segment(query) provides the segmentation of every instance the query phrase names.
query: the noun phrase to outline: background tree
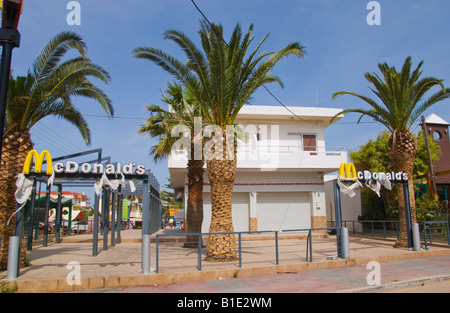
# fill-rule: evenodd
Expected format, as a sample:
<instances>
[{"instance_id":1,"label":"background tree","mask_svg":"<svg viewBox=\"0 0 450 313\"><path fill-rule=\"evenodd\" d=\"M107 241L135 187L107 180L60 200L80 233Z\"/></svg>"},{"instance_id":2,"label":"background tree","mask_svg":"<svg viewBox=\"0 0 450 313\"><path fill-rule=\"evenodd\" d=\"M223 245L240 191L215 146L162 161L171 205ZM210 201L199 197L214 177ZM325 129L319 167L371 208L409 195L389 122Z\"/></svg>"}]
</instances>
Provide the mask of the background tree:
<instances>
[{"instance_id":1,"label":"background tree","mask_svg":"<svg viewBox=\"0 0 450 313\"><path fill-rule=\"evenodd\" d=\"M283 88L281 80L268 72L282 59L291 55L303 57L305 48L299 43L291 43L277 52L267 52L256 55L268 36L264 37L254 50L247 56L250 45L254 38L252 24L244 36L239 23L234 29L228 43L223 38L223 29L221 25L211 24L207 21L201 21L198 33L201 39L202 51L183 33L175 30L168 30L164 36L178 45L187 57L187 62L182 62L161 50L149 47L135 48L134 57L151 60L172 75L189 89L198 102L208 123L215 126L210 139L215 143L208 152L206 158L208 174L211 187L211 193L212 215L210 227L210 233L226 233L234 231L232 220L232 194L236 171L236 158L235 135L226 132L227 126L231 126L243 105L248 102L257 89L269 83L277 82ZM209 260L232 260L236 258L236 252L234 235L225 234L209 235L207 247L207 256Z\"/></svg>"},{"instance_id":2,"label":"background tree","mask_svg":"<svg viewBox=\"0 0 450 313\"><path fill-rule=\"evenodd\" d=\"M412 71L411 57L407 57L400 73L399 71L385 63L379 64L378 67L381 73L381 77L376 73L366 73L365 77L373 86L368 88L376 95L377 101L369 97L351 92L342 91L334 94L333 100L343 95L352 95L362 100L372 108L370 109L351 109L345 110L337 115L349 113L360 113L362 117L367 115L387 128L390 133L388 148L390 161L393 171L407 173L409 178L408 182L410 193L411 215L412 222L416 223L416 214L413 181L414 162L417 149L417 144L413 135L410 131L412 127L423 113L434 104L450 97L450 91L443 86L443 80L431 77L420 79L423 61ZM404 199L402 195L403 189L397 187L399 206L400 232L397 246L407 246L407 235ZM424 99L425 95L434 87L440 87L440 90Z\"/></svg>"},{"instance_id":3,"label":"background tree","mask_svg":"<svg viewBox=\"0 0 450 313\"><path fill-rule=\"evenodd\" d=\"M367 143L361 146L358 151L351 151L350 158L358 170L367 170L373 172L393 172L390 162L388 150L389 140L390 135L388 131L384 131L379 134L375 140L370 139ZM384 188L381 189L381 198L376 195L372 190L366 188L362 190L363 206L364 213L362 218L383 220L386 219L398 219L398 212L392 213L392 207L397 209L398 205L396 204L397 198L396 194ZM424 136L422 130L415 137L418 147L414 163L413 179L415 180L417 176L424 174L428 171L427 155ZM433 163L438 160L442 150L432 138L428 138Z\"/></svg>"},{"instance_id":4,"label":"background tree","mask_svg":"<svg viewBox=\"0 0 450 313\"><path fill-rule=\"evenodd\" d=\"M7 105L7 111L3 143L2 163L0 167L0 234L2 238L0 252L0 269L5 268L7 263L9 240L14 230L14 219L8 227L7 221L16 209L15 193L17 176L21 171L27 155L33 146L30 131L34 125L47 116L55 116L67 121L76 126L86 143L90 145L90 131L86 122L81 113L72 101L72 97L86 97L94 100L100 104L108 116L113 116L114 111L110 100L105 93L89 80L93 77L107 83L111 81L110 75L101 67L97 65L87 58L87 46L80 36L72 32L63 32L51 39L34 61L32 67L24 77L19 76L10 80ZM63 57L70 51L78 52L78 56L64 61Z\"/></svg>"},{"instance_id":5,"label":"background tree","mask_svg":"<svg viewBox=\"0 0 450 313\"><path fill-rule=\"evenodd\" d=\"M164 189L162 190L160 195L161 199L162 212L162 217L167 223L167 219L170 218L170 210L173 209L177 210L179 209L183 209L183 203L181 202L176 202L175 199L175 193L171 183L170 178L167 178L168 182L165 186L164 184Z\"/></svg>"}]
</instances>

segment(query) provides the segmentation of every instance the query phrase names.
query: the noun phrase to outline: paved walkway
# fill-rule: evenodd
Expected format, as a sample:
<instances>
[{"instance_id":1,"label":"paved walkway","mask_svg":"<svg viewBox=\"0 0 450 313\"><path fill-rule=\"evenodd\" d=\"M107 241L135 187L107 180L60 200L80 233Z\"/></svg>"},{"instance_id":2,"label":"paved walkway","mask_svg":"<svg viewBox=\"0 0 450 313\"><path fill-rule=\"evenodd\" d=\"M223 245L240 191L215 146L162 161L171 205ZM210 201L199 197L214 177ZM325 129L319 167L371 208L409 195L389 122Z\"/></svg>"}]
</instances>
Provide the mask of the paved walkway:
<instances>
[{"instance_id":1,"label":"paved walkway","mask_svg":"<svg viewBox=\"0 0 450 313\"><path fill-rule=\"evenodd\" d=\"M445 256L422 258L380 263L380 285L369 286L367 282L367 275L370 281L375 277L371 275L373 268L367 269L366 265L349 266L329 269L322 269L307 271L273 274L202 281L177 283L166 285L158 285L105 290L103 292L144 293L301 293L354 292L385 292L407 287L409 291L414 286L429 285L445 281L446 285L434 285L433 292L450 292L450 255ZM439 289L439 287L447 289Z\"/></svg>"},{"instance_id":2,"label":"paved walkway","mask_svg":"<svg viewBox=\"0 0 450 313\"><path fill-rule=\"evenodd\" d=\"M433 246L430 251L411 251L407 249L393 248L393 242L354 237L350 237L350 258L345 260L332 258L336 255L336 244L335 237L325 238L313 238L313 262L306 262L306 240L304 235L280 234L279 241L279 265L276 264L274 235L253 235L243 236L242 245L242 268L238 262L228 263L214 263L202 261L202 271L198 271L198 249L183 249L180 242L162 242L159 248L159 272L146 275L141 274L141 247L139 230L122 231L122 243L101 252L96 257L92 256L92 235L65 237L63 244L51 244L47 247L35 246L31 254L31 267L21 269L20 278L16 280L18 292L60 292L114 288L118 291L129 292L219 292L236 289L236 284L240 284L238 290L252 292L322 292L343 291L367 287L366 277L370 272L366 267L370 261L376 261L381 263L382 286L407 280L418 280L432 277L437 280L450 278L450 250L448 246ZM69 285L66 277L73 277L77 268L81 277L80 285ZM151 244L151 267L156 268L156 244ZM0 272L0 279L6 279L6 272ZM277 285L275 277L281 277L283 282ZM79 268L68 266L70 264L80 264ZM196 282L194 289L191 282ZM99 249L103 246L100 240Z\"/></svg>"}]
</instances>

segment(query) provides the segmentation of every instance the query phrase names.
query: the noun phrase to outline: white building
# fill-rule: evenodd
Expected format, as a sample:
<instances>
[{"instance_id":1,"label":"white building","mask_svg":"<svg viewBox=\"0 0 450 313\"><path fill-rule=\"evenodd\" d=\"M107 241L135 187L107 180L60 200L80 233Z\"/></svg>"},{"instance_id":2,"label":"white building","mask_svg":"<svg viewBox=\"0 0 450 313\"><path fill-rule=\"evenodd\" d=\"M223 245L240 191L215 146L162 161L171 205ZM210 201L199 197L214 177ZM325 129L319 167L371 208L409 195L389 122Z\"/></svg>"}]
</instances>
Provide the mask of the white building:
<instances>
[{"instance_id":1,"label":"white building","mask_svg":"<svg viewBox=\"0 0 450 313\"><path fill-rule=\"evenodd\" d=\"M245 127L247 141L238 140L238 162L233 197L233 223L235 231L252 231L318 228L326 227L326 209L324 175L337 171L342 162L347 162L347 153L344 148L330 147L325 145L324 129L329 127L331 118L343 110L327 108L289 107L290 112L284 107L247 105L242 108L235 122ZM187 186L186 153L176 153L169 157L168 164L173 187L184 192L184 201L187 201ZM211 218L210 186L205 168L204 177L204 219L202 232L208 232ZM338 121L341 117L334 120Z\"/></svg>"},{"instance_id":2,"label":"white building","mask_svg":"<svg viewBox=\"0 0 450 313\"><path fill-rule=\"evenodd\" d=\"M341 207L341 218L344 224L344 227L348 227L350 231L355 231L360 232L362 229L360 223L352 223L359 220L358 219L362 214L362 209L361 188L354 189L355 195L352 197L343 193L342 190L340 191ZM335 226L336 218L335 208L334 193L334 182L337 177L334 173L334 175L325 175L325 182L326 208L327 222L332 222L329 226Z\"/></svg>"}]
</instances>

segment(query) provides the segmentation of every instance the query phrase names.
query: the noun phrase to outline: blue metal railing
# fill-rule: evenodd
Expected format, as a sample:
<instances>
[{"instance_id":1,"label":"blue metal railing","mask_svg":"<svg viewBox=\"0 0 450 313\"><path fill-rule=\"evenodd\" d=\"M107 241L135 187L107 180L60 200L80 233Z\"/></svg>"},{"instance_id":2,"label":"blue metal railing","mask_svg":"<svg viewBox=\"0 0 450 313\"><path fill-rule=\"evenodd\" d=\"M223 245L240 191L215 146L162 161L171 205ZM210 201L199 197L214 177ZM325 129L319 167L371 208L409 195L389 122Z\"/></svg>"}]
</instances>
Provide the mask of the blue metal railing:
<instances>
[{"instance_id":1,"label":"blue metal railing","mask_svg":"<svg viewBox=\"0 0 450 313\"><path fill-rule=\"evenodd\" d=\"M344 227L348 228L350 233L357 235L368 236L374 238L381 238L385 239L390 238L399 238L399 220L362 220L358 221L350 220L342 221ZM433 235L436 239L438 233L441 241L445 235L442 235L446 233L446 240L450 246L450 240L449 221L419 221L418 224L421 225L420 229L425 245L425 249L428 249L428 243L433 244ZM328 222L330 225L334 225L334 221Z\"/></svg>"},{"instance_id":2,"label":"blue metal railing","mask_svg":"<svg viewBox=\"0 0 450 313\"><path fill-rule=\"evenodd\" d=\"M423 224L423 233L425 246L425 250L428 250L428 239L427 232L429 232L429 240L431 245L433 242L433 230L446 230L448 244L450 245L450 231L448 221L425 221L423 222L419 222ZM443 226L435 226L437 225L445 225Z\"/></svg>"},{"instance_id":3,"label":"blue metal railing","mask_svg":"<svg viewBox=\"0 0 450 313\"><path fill-rule=\"evenodd\" d=\"M238 247L238 251L237 251L239 266L241 269L243 260L242 253L242 234L274 234L275 248L274 255L275 253L275 262L278 266L280 262L279 253L279 233L290 233L297 232L308 233L306 245L306 261L313 262L313 257L312 234L315 231L330 231L339 229L333 226L329 228L301 229L286 230L278 231L257 231L235 232L213 233L201 233L179 234L156 234L156 273L159 273L160 263L160 239L171 237L178 237L197 236L198 238L197 247L197 268L200 272L202 269L202 242L203 236L216 235L237 235Z\"/></svg>"}]
</instances>

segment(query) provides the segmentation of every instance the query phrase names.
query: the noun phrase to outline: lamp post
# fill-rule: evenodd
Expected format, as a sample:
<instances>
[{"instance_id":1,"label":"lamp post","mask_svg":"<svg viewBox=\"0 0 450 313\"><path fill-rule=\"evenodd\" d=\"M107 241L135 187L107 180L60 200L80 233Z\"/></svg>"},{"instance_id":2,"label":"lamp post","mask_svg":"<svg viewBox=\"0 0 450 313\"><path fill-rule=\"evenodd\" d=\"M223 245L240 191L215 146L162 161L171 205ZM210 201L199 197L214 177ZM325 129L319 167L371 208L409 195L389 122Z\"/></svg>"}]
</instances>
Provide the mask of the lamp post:
<instances>
[{"instance_id":1,"label":"lamp post","mask_svg":"<svg viewBox=\"0 0 450 313\"><path fill-rule=\"evenodd\" d=\"M3 0L0 4L0 8L2 11L2 26L0 29L0 44L3 46L0 73L0 167L1 165L1 160L3 139L6 115L6 106L8 89L11 63L12 53L13 49L20 46L20 32L17 30L22 9L23 4L23 0Z\"/></svg>"}]
</instances>

